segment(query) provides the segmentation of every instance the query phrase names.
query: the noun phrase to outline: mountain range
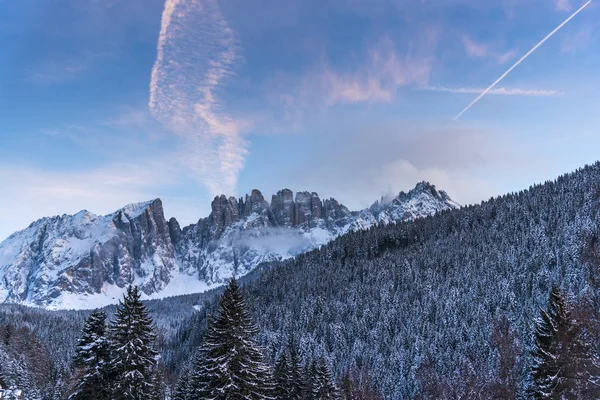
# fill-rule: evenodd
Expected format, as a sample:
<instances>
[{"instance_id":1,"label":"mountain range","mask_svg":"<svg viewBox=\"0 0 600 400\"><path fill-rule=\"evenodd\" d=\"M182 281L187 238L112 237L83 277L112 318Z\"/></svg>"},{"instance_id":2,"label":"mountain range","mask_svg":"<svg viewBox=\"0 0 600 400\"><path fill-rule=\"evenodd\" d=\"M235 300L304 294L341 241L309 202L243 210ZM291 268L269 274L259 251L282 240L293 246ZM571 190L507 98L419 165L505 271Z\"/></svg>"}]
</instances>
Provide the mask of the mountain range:
<instances>
[{"instance_id":1,"label":"mountain range","mask_svg":"<svg viewBox=\"0 0 600 400\"><path fill-rule=\"evenodd\" d=\"M166 219L160 199L129 205L107 216L97 216L85 210L76 214L42 218L0 243L0 302L24 304L52 309L87 309L117 302L127 284L139 285L146 298L161 298L176 295L201 292L220 284L232 276L243 276L262 263L290 258L321 246L348 232L368 229L376 225L416 219L459 207L445 192L426 182L422 182L407 193L402 192L390 199L381 199L368 208L358 211L351 211L334 199L321 200L315 192L293 192L288 189L279 190L268 203L258 189L243 198L216 196L212 203L210 215L183 229L175 218Z\"/></svg>"}]
</instances>

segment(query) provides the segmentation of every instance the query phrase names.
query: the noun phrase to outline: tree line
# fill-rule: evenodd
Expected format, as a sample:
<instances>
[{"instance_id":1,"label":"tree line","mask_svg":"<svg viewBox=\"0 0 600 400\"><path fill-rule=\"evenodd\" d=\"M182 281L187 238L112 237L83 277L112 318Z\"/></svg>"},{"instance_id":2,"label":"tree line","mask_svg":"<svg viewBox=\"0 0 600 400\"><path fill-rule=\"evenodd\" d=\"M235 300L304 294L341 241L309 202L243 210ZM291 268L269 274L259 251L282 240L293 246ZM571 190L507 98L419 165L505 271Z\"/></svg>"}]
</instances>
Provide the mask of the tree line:
<instances>
[{"instance_id":1,"label":"tree line","mask_svg":"<svg viewBox=\"0 0 600 400\"><path fill-rule=\"evenodd\" d=\"M117 309L116 318L107 331L105 325L106 315L99 309L89 316L77 346L75 362L79 367L78 381L70 400L88 399L95 400L121 399L134 400L171 398L175 400L242 400L377 400L383 398L374 386L365 366L358 367L336 378L325 356L311 361L302 359L298 345L292 339L273 366L268 362L265 349L256 340L259 330L253 321L237 281L232 278L220 299L218 313L210 319L201 345L196 351L190 365L185 369L172 393L168 394L153 371L156 365L156 353L152 348L153 337L151 320L139 299L137 288L130 288L124 300ZM534 322L535 347L531 350L534 362L524 379L529 383L522 386L519 375L523 365L523 349L506 318L495 321L491 339L499 355L497 377L483 376L476 371L466 369L462 378L465 385L456 388L446 384L427 360L421 365L416 377L421 388L415 399L587 399L600 398L600 355L597 344L600 337L600 291L592 290L582 299L570 299L560 287L555 284L550 292L547 306ZM597 275L593 270L600 266L600 256L590 266L591 276Z\"/></svg>"},{"instance_id":2,"label":"tree line","mask_svg":"<svg viewBox=\"0 0 600 400\"><path fill-rule=\"evenodd\" d=\"M338 378L333 375L328 359L322 357L317 360L303 360L296 344L292 342L273 365L266 358L266 349L258 344L256 337L259 331L250 314L240 287L236 280L232 278L221 296L217 313L211 318L204 333L202 345L197 348L190 364L183 372L175 387L171 391L161 380L152 320L140 298L138 287L129 287L126 294L116 310L113 322L107 325L107 314L101 310L94 310L85 322L81 336L77 343L74 360L75 372L66 398L70 400L152 400L156 399L189 400L211 399L222 400L376 400L383 399L373 386L365 367L355 368Z\"/></svg>"},{"instance_id":3,"label":"tree line","mask_svg":"<svg viewBox=\"0 0 600 400\"><path fill-rule=\"evenodd\" d=\"M246 305L260 331L252 337L263 354L274 390L287 386L272 382L286 373L276 372L278 365L291 365L291 353L298 352L303 381L311 381L310 375L324 358L339 392L344 388L344 375L361 382L359 377L366 374L370 387L387 399L442 398L524 398L533 394L539 385L551 399L554 391L584 381L588 391L594 390L594 376L583 379L579 373L534 376L534 367L539 364L538 343L550 343L549 350L563 355L550 357L562 367L542 367L542 371L565 371L596 363L589 351L589 339L597 333L595 310L600 309L594 293L598 292L598 268L593 268L598 240L585 232L598 231L600 205L596 191L600 181L600 163L524 191L496 198L478 205L414 221L384 226L347 234L315 251L275 264L243 288ZM15 326L8 345L0 344L0 358L3 350L9 369L0 362L0 371L6 375L4 387L11 386L23 369L33 388L46 381L69 389L62 392L71 394L71 366L63 358L74 353L75 337L88 313L47 313L14 306L0 307L0 324ZM167 386L166 396L171 396L176 380L193 370L213 315L220 315L220 304L186 297L146 303L156 324L154 348L161 356L152 369L158 386ZM43 345L38 357L23 350L16 337L27 331L34 332ZM549 306L557 302L548 296L556 285L567 311L555 312ZM50 375L42 367L45 353L51 354L57 372ZM41 395L46 399L63 399L45 382ZM537 321L551 321L543 340L537 338ZM106 336L110 337L112 321L107 323ZM559 324L553 314L570 323ZM572 354L588 354L570 360Z\"/></svg>"}]
</instances>

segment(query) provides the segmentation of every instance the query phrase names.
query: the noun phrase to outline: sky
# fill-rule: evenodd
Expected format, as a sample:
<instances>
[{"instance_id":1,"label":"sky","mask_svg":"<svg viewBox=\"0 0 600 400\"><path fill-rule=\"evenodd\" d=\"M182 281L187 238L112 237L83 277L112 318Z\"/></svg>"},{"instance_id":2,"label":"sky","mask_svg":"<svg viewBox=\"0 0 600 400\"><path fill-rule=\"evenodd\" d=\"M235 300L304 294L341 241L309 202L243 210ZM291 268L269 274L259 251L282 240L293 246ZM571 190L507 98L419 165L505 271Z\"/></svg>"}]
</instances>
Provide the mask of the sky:
<instances>
[{"instance_id":1,"label":"sky","mask_svg":"<svg viewBox=\"0 0 600 400\"><path fill-rule=\"evenodd\" d=\"M579 0L253 0L0 0L0 237L0 241L40 217L75 213L82 209L104 215L130 203L162 198L167 218L175 216L184 226L208 215L212 198L219 194L241 196L258 187L267 199L280 188L315 191L323 198L334 197L352 209L366 207L380 197L411 189L419 181L428 180L461 204L471 204L542 182L596 161L600 144L600 1L595 0L544 43L484 97L456 120L456 116L528 51L585 3Z\"/></svg>"}]
</instances>

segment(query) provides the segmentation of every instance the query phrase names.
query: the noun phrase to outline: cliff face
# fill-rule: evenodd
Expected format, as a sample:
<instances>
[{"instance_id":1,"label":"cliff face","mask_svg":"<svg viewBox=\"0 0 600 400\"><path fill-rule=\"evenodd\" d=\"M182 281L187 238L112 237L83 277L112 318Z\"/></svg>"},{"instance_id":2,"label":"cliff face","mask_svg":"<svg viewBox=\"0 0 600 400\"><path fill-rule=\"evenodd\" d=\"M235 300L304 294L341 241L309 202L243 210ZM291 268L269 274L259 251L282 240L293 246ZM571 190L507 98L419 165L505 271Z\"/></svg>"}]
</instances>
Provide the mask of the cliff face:
<instances>
[{"instance_id":1,"label":"cliff face","mask_svg":"<svg viewBox=\"0 0 600 400\"><path fill-rule=\"evenodd\" d=\"M0 245L0 302L13 302L55 308L79 308L115 302L120 292L129 284L139 285L146 296L156 297L193 292L224 281L234 275L241 276L262 262L291 257L319 246L351 230L364 229L378 223L387 223L427 216L439 211L458 207L445 192L436 190L434 186L424 182L408 193L403 192L389 201L377 202L367 209L353 213L334 199L321 200L316 192L294 192L285 188L273 195L269 204L258 189L243 198L216 196L212 203L210 216L182 229L175 218L166 221L161 200L129 205L107 216L96 216L88 211L38 220L22 231L15 233Z\"/></svg>"},{"instance_id":2,"label":"cliff face","mask_svg":"<svg viewBox=\"0 0 600 400\"><path fill-rule=\"evenodd\" d=\"M100 217L86 211L70 216L66 215L38 220L24 230L13 235L0 245L0 272L2 279L0 286L0 300L28 303L39 305L48 305L66 293L87 294L99 293L105 288L112 285L122 288L131 283L138 282L145 293L149 294L162 290L168 280L170 271L177 268L177 261L168 223L165 219L161 200L128 206L112 214Z\"/></svg>"}]
</instances>

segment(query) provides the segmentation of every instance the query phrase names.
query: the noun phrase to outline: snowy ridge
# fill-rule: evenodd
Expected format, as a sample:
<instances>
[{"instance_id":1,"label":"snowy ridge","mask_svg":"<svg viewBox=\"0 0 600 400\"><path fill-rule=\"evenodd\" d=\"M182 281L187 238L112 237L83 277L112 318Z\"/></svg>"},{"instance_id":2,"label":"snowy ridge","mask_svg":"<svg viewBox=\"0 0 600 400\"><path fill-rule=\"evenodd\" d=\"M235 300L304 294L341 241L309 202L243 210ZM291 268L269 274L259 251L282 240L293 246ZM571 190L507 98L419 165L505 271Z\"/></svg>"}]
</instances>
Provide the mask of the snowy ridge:
<instances>
[{"instance_id":1,"label":"snowy ridge","mask_svg":"<svg viewBox=\"0 0 600 400\"><path fill-rule=\"evenodd\" d=\"M204 291L222 283L232 276L242 276L261 263L289 258L318 247L350 231L366 229L380 223L385 224L428 216L441 211L460 207L445 193L422 181L412 190L390 199L383 199L364 210L352 212L333 199L321 201L316 193L298 192L294 200L292 191L285 189L277 193L269 205L257 189L244 199L217 197L213 202L211 215L195 224L181 229L175 219L166 222L160 199L129 205L107 216L98 216L84 210L74 215L66 215L39 219L24 230L15 233L0 244L0 302L17 303L55 309L75 309L92 308L117 302L128 283L140 285L145 298L158 298Z\"/></svg>"}]
</instances>

